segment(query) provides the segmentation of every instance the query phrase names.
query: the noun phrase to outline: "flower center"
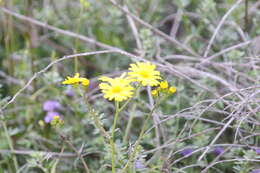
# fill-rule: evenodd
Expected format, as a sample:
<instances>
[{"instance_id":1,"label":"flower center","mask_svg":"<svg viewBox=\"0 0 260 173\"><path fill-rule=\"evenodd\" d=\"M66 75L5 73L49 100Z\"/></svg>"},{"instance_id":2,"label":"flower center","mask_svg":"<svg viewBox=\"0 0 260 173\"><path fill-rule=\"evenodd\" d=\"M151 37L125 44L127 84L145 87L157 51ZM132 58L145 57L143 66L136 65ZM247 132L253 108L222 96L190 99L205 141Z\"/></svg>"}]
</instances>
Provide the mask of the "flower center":
<instances>
[{"instance_id":1,"label":"flower center","mask_svg":"<svg viewBox=\"0 0 260 173\"><path fill-rule=\"evenodd\" d=\"M112 92L115 93L120 93L122 90L123 89L119 86L115 86L114 88L113 86Z\"/></svg>"},{"instance_id":2,"label":"flower center","mask_svg":"<svg viewBox=\"0 0 260 173\"><path fill-rule=\"evenodd\" d=\"M144 78L149 78L149 76L148 72L144 71L143 71L139 74Z\"/></svg>"}]
</instances>

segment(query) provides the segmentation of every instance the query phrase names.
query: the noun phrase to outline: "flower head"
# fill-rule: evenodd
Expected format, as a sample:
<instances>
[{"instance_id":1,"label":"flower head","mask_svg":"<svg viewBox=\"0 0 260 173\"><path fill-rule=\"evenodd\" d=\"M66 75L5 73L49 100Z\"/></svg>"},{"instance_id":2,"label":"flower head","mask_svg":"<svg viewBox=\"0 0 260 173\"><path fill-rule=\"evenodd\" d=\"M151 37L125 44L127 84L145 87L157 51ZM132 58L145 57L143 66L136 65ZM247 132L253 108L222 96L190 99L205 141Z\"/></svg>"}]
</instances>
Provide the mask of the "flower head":
<instances>
[{"instance_id":1,"label":"flower head","mask_svg":"<svg viewBox=\"0 0 260 173\"><path fill-rule=\"evenodd\" d=\"M55 116L59 116L59 113L57 112L48 112L45 117L44 119L45 123L50 123L53 119Z\"/></svg>"},{"instance_id":2,"label":"flower head","mask_svg":"<svg viewBox=\"0 0 260 173\"><path fill-rule=\"evenodd\" d=\"M44 121L43 120L39 120L38 123L39 126L43 127L44 125Z\"/></svg>"},{"instance_id":3,"label":"flower head","mask_svg":"<svg viewBox=\"0 0 260 173\"><path fill-rule=\"evenodd\" d=\"M187 157L190 156L193 151L193 149L189 148L185 149L184 149L180 152L183 156Z\"/></svg>"},{"instance_id":4,"label":"flower head","mask_svg":"<svg viewBox=\"0 0 260 173\"><path fill-rule=\"evenodd\" d=\"M151 93L153 96L157 96L158 95L158 91L159 90L155 89L151 91Z\"/></svg>"},{"instance_id":5,"label":"flower head","mask_svg":"<svg viewBox=\"0 0 260 173\"><path fill-rule=\"evenodd\" d=\"M255 169L250 172L252 173L260 173L260 169Z\"/></svg>"},{"instance_id":6,"label":"flower head","mask_svg":"<svg viewBox=\"0 0 260 173\"><path fill-rule=\"evenodd\" d=\"M146 167L142 161L141 160L137 160L136 162L135 160L135 169L139 171L145 170L146 168Z\"/></svg>"},{"instance_id":7,"label":"flower head","mask_svg":"<svg viewBox=\"0 0 260 173\"><path fill-rule=\"evenodd\" d=\"M52 120L51 123L52 126L57 126L55 127L63 125L64 123L63 119L58 115L55 115Z\"/></svg>"},{"instance_id":8,"label":"flower head","mask_svg":"<svg viewBox=\"0 0 260 173\"><path fill-rule=\"evenodd\" d=\"M58 101L52 100L47 100L49 101L45 101L43 104L43 107L42 107L44 111L51 111L60 110L61 109L61 105Z\"/></svg>"},{"instance_id":9,"label":"flower head","mask_svg":"<svg viewBox=\"0 0 260 173\"><path fill-rule=\"evenodd\" d=\"M72 88L71 87L67 88L67 90L65 92L66 96L71 97L73 97L75 94Z\"/></svg>"},{"instance_id":10,"label":"flower head","mask_svg":"<svg viewBox=\"0 0 260 173\"><path fill-rule=\"evenodd\" d=\"M172 94L173 94L177 91L176 87L172 86L169 88L169 93Z\"/></svg>"},{"instance_id":11,"label":"flower head","mask_svg":"<svg viewBox=\"0 0 260 173\"><path fill-rule=\"evenodd\" d=\"M89 80L85 78L80 78L81 80L82 85L84 86L88 86L89 84Z\"/></svg>"},{"instance_id":12,"label":"flower head","mask_svg":"<svg viewBox=\"0 0 260 173\"><path fill-rule=\"evenodd\" d=\"M161 82L160 83L160 88L163 89L167 89L168 87L169 86L167 81L166 80Z\"/></svg>"},{"instance_id":13,"label":"flower head","mask_svg":"<svg viewBox=\"0 0 260 173\"><path fill-rule=\"evenodd\" d=\"M224 148L219 146L215 148L214 151L215 154L218 155L222 154L224 152Z\"/></svg>"},{"instance_id":14,"label":"flower head","mask_svg":"<svg viewBox=\"0 0 260 173\"><path fill-rule=\"evenodd\" d=\"M103 81L103 83L100 83L99 86L102 91L104 94L104 98L105 98L111 101L112 100L118 101L120 102L129 98L132 97L134 88L130 85L131 80L128 80L130 79L124 76L126 76L125 73L118 77L114 78L104 77L99 78L99 80Z\"/></svg>"},{"instance_id":15,"label":"flower head","mask_svg":"<svg viewBox=\"0 0 260 173\"><path fill-rule=\"evenodd\" d=\"M138 62L135 64L130 64L130 69L129 67L130 72L127 74L136 81L141 83L143 86L147 86L147 85L151 86L155 86L159 85L159 80L161 79L160 74L160 72L155 70L156 66L155 65L150 63L150 62L145 63L143 62Z\"/></svg>"},{"instance_id":16,"label":"flower head","mask_svg":"<svg viewBox=\"0 0 260 173\"><path fill-rule=\"evenodd\" d=\"M257 155L260 155L260 148L256 148L255 151Z\"/></svg>"},{"instance_id":17,"label":"flower head","mask_svg":"<svg viewBox=\"0 0 260 173\"><path fill-rule=\"evenodd\" d=\"M80 77L79 73L77 73L73 76L75 77L69 77L68 75L67 79L62 82L62 84L69 85L76 85L81 83L83 86L88 86L89 84L89 80L86 78L84 78Z\"/></svg>"}]
</instances>

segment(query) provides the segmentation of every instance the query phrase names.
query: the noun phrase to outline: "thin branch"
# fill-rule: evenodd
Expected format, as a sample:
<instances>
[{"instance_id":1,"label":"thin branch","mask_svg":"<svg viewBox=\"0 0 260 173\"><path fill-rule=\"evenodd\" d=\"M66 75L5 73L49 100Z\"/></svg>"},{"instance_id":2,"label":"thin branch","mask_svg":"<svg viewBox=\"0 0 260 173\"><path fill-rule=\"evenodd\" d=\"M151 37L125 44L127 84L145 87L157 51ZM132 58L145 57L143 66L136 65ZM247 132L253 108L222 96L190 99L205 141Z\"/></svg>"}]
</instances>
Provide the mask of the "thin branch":
<instances>
[{"instance_id":1,"label":"thin branch","mask_svg":"<svg viewBox=\"0 0 260 173\"><path fill-rule=\"evenodd\" d=\"M207 63L210 63L210 61L230 51L235 49L243 47L249 45L252 41L253 40L248 40L250 41L243 42L232 46L220 51L221 52L216 53L209 57L205 59L204 58L204 62L203 60L199 65L203 65Z\"/></svg>"},{"instance_id":2,"label":"thin branch","mask_svg":"<svg viewBox=\"0 0 260 173\"><path fill-rule=\"evenodd\" d=\"M73 158L77 157L77 154L73 153L66 153L50 152L43 151L31 150L2 150L4 149L0 150L0 153L5 154L10 154L10 153L18 155L31 155L35 153L40 153L44 155L49 155L51 157L56 157L69 158ZM86 154L81 154L84 155L88 155Z\"/></svg>"},{"instance_id":3,"label":"thin branch","mask_svg":"<svg viewBox=\"0 0 260 173\"><path fill-rule=\"evenodd\" d=\"M150 29L151 31L160 36L166 40L181 48L191 54L191 55L201 57L191 49L185 45L181 43L177 40L171 37L159 30L154 27L148 23L144 21L138 17L131 13L126 9L120 5L114 0L109 0L111 3L119 9L126 14L130 16L136 21L142 25Z\"/></svg>"},{"instance_id":4,"label":"thin branch","mask_svg":"<svg viewBox=\"0 0 260 173\"><path fill-rule=\"evenodd\" d=\"M79 152L77 149L78 148L75 148L71 141L62 134L59 134L62 140L66 143L67 143L67 144L77 155L80 159L83 165L86 172L86 173L90 173L89 168L83 157L80 150Z\"/></svg>"},{"instance_id":5,"label":"thin branch","mask_svg":"<svg viewBox=\"0 0 260 173\"><path fill-rule=\"evenodd\" d=\"M11 100L6 103L6 104L2 106L1 110L3 110L17 98L24 90L28 88L33 81L40 75L45 72L51 67L56 64L62 61L73 58L83 56L87 56L100 54L109 53L115 52L116 51L109 50L105 50L103 51L99 51L83 53L76 54L65 56L62 58L56 60L52 62L44 68L41 70L35 73L24 86L20 89L16 93L12 98Z\"/></svg>"},{"instance_id":6,"label":"thin branch","mask_svg":"<svg viewBox=\"0 0 260 173\"><path fill-rule=\"evenodd\" d=\"M212 36L206 49L203 56L205 58L207 57L210 49L213 43L213 42L217 35L220 29L229 15L230 15L232 11L238 7L238 5L244 0L238 0L227 12L223 17L219 23Z\"/></svg>"},{"instance_id":7,"label":"thin branch","mask_svg":"<svg viewBox=\"0 0 260 173\"><path fill-rule=\"evenodd\" d=\"M142 44L139 37L138 31L136 25L131 16L127 15L126 15L128 22L133 33L136 43L138 50L142 50ZM124 8L128 11L129 11L127 6L125 4Z\"/></svg>"},{"instance_id":8,"label":"thin branch","mask_svg":"<svg viewBox=\"0 0 260 173\"><path fill-rule=\"evenodd\" d=\"M136 61L140 61L140 60L144 61L146 60L133 54L125 51L119 48L115 47L99 42L92 38L87 37L83 35L75 33L71 31L65 30L49 25L48 24L34 19L17 13L10 10L6 8L2 7L0 7L0 11L1 9L3 12L19 19L22 20L29 22L42 27L56 32L65 35L76 38L80 40L88 43L93 44L99 47L104 49L116 51L131 58Z\"/></svg>"},{"instance_id":9,"label":"thin branch","mask_svg":"<svg viewBox=\"0 0 260 173\"><path fill-rule=\"evenodd\" d=\"M177 32L179 28L181 20L182 20L183 12L183 11L180 7L177 11L173 26L172 26L170 34L171 37L176 37Z\"/></svg>"}]
</instances>

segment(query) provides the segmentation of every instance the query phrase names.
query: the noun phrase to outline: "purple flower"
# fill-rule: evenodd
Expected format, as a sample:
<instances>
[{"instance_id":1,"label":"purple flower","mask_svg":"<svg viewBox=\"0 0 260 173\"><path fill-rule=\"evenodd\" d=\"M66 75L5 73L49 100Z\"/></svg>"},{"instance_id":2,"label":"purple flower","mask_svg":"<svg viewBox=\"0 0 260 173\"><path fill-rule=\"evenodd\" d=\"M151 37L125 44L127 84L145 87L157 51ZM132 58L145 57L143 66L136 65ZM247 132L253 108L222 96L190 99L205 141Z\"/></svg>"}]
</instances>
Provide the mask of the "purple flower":
<instances>
[{"instance_id":1,"label":"purple flower","mask_svg":"<svg viewBox=\"0 0 260 173\"><path fill-rule=\"evenodd\" d=\"M47 100L49 101L45 101L43 105L43 110L49 112L47 111L51 111L60 110L61 109L61 105L58 101L52 100Z\"/></svg>"},{"instance_id":2,"label":"purple flower","mask_svg":"<svg viewBox=\"0 0 260 173\"><path fill-rule=\"evenodd\" d=\"M146 168L142 161L141 160L137 160L135 163L135 169L139 171L144 170Z\"/></svg>"},{"instance_id":3,"label":"purple flower","mask_svg":"<svg viewBox=\"0 0 260 173\"><path fill-rule=\"evenodd\" d=\"M217 146L216 148L215 146L214 153L217 155L219 155L223 153L224 152L224 148L219 146Z\"/></svg>"},{"instance_id":4,"label":"purple flower","mask_svg":"<svg viewBox=\"0 0 260 173\"><path fill-rule=\"evenodd\" d=\"M98 82L90 82L89 87L89 89L90 91L98 87Z\"/></svg>"},{"instance_id":5,"label":"purple flower","mask_svg":"<svg viewBox=\"0 0 260 173\"><path fill-rule=\"evenodd\" d=\"M60 117L59 113L57 112L48 112L44 118L45 123L50 123L53 119L54 116L59 116Z\"/></svg>"},{"instance_id":6,"label":"purple flower","mask_svg":"<svg viewBox=\"0 0 260 173\"><path fill-rule=\"evenodd\" d=\"M250 172L252 173L260 173L260 169L255 169Z\"/></svg>"},{"instance_id":7,"label":"purple flower","mask_svg":"<svg viewBox=\"0 0 260 173\"><path fill-rule=\"evenodd\" d=\"M260 155L260 148L256 148L255 151L257 155Z\"/></svg>"},{"instance_id":8,"label":"purple flower","mask_svg":"<svg viewBox=\"0 0 260 173\"><path fill-rule=\"evenodd\" d=\"M75 96L74 95L74 92L72 88L70 86L65 92L66 96L71 97Z\"/></svg>"},{"instance_id":9,"label":"purple flower","mask_svg":"<svg viewBox=\"0 0 260 173\"><path fill-rule=\"evenodd\" d=\"M189 148L185 149L184 149L180 152L183 156L187 157L185 156L190 156L193 151L193 149Z\"/></svg>"}]
</instances>

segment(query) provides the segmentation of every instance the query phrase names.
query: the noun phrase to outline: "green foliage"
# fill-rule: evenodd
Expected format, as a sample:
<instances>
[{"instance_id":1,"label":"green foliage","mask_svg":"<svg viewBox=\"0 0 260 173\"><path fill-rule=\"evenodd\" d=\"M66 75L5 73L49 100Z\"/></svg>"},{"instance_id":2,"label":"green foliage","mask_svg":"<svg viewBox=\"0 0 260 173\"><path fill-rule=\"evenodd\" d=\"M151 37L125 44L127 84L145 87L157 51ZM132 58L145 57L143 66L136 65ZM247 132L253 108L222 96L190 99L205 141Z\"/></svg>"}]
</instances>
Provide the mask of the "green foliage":
<instances>
[{"instance_id":1,"label":"green foliage","mask_svg":"<svg viewBox=\"0 0 260 173\"><path fill-rule=\"evenodd\" d=\"M0 173L9 172L23 172L78 173L86 171L79 156L81 153L91 172L104 173L111 172L112 149L107 134L111 137L115 111L114 103L102 98L98 85L100 75L117 76L128 69L134 55L155 63L163 77L177 88L177 93L164 99L150 116L153 105L157 103L157 98L150 95L150 88L143 87L119 115L115 130L116 170L121 171L129 164L128 172L134 173L143 172L152 173L173 172L198 173L209 166L208 173L223 172L248 173L259 167L259 154L255 151L260 147L259 108L259 80L260 73L259 56L260 12L257 0L245 0L227 17L214 39L206 57L203 57L210 40L223 17L237 1L233 0L124 0L114 0L121 6L132 14L150 24L154 30L160 30L166 37L154 32L148 27L134 18L128 20L126 14L109 1L83 0L72 1L68 0L51 1L47 0L0 0L0 142ZM108 49L108 45L128 52L132 57L117 52L72 58L55 64L42 74L37 73L52 62L66 55ZM43 104L50 99L60 103L60 108L54 111L60 115L64 124L56 121L57 126L44 122L48 111L43 110ZM90 79L90 85L88 91L83 87L65 87L61 83L66 76L71 76L76 72ZM49 25L53 28L37 25L5 12L2 7ZM174 38L197 54L193 55L176 44L171 43ZM181 152L185 148L201 150L185 157ZM219 156L215 152L216 146L221 146L226 152ZM35 73L37 77L21 92L16 95L19 90L24 87ZM138 145L135 145L144 126L145 131ZM208 146L209 150L202 159L198 159ZM224 127L224 130L212 145L210 144ZM246 11L245 2L249 3L247 20ZM176 33L171 35L172 29L177 26ZM226 127L231 117L235 119ZM177 21L177 12L181 20ZM13 102L7 103L15 96ZM244 44L249 40L251 44Z\"/></svg>"}]
</instances>

